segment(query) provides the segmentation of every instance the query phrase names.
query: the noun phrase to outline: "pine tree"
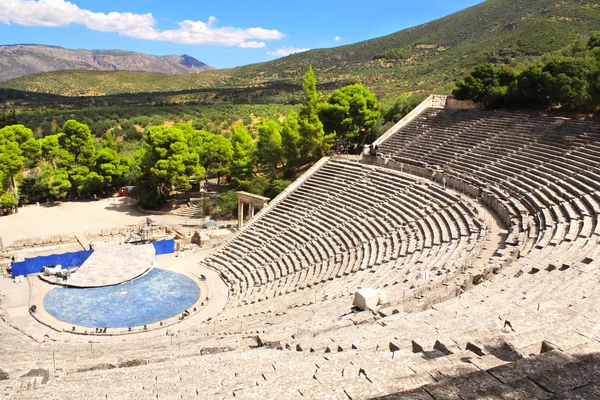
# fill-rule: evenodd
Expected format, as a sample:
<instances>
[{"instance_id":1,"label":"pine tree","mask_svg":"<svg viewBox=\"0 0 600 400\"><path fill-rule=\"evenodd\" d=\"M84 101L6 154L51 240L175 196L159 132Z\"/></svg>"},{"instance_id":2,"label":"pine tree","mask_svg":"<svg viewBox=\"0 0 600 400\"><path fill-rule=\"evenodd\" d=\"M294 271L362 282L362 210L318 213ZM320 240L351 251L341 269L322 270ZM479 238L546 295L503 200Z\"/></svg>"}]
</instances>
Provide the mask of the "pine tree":
<instances>
[{"instance_id":1,"label":"pine tree","mask_svg":"<svg viewBox=\"0 0 600 400\"><path fill-rule=\"evenodd\" d=\"M345 138L350 142L358 145L362 145L376 138L373 131L381 114L379 105L374 95L360 83L349 85L334 91L321 106L319 110L319 116L324 125L325 131L329 133L336 133L337 138Z\"/></svg>"},{"instance_id":2,"label":"pine tree","mask_svg":"<svg viewBox=\"0 0 600 400\"><path fill-rule=\"evenodd\" d=\"M278 121L268 118L263 119L258 127L258 131L259 135L257 143L257 153L259 161L264 165L271 165L275 170L282 159L282 146L281 127Z\"/></svg>"},{"instance_id":3,"label":"pine tree","mask_svg":"<svg viewBox=\"0 0 600 400\"><path fill-rule=\"evenodd\" d=\"M281 134L282 144L282 153L288 167L296 167L300 162L299 144L300 140L298 117L298 115L295 111L291 111L283 122Z\"/></svg>"},{"instance_id":4,"label":"pine tree","mask_svg":"<svg viewBox=\"0 0 600 400\"><path fill-rule=\"evenodd\" d=\"M230 168L230 172L233 177L239 180L247 180L251 178L254 173L254 167L256 162L256 158L255 154L256 148L251 136L243 125L240 125L233 129L231 137L231 141L233 149L233 154Z\"/></svg>"},{"instance_id":5,"label":"pine tree","mask_svg":"<svg viewBox=\"0 0 600 400\"><path fill-rule=\"evenodd\" d=\"M335 134L325 135L324 129L318 115L318 111L322 95L317 91L316 84L316 77L312 65L304 76L303 87L305 100L301 107L298 120L300 139L299 143L300 151L300 160L305 161L316 160L327 154L331 146Z\"/></svg>"}]
</instances>

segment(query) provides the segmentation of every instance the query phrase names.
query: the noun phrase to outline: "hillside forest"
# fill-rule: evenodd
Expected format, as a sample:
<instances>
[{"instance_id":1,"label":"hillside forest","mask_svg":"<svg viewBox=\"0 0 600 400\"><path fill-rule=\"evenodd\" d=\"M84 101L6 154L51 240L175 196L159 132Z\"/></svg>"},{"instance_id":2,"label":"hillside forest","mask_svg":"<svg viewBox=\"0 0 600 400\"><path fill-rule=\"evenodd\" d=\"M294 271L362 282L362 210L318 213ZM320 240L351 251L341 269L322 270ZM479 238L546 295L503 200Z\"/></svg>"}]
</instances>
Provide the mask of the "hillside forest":
<instances>
[{"instance_id":1,"label":"hillside forest","mask_svg":"<svg viewBox=\"0 0 600 400\"><path fill-rule=\"evenodd\" d=\"M124 185L132 185L140 206L147 209L158 209L176 192L186 192L204 180L212 179L220 193L213 205L220 208L221 215L231 215L236 205L235 190L241 189L273 197L283 190L298 173L321 157L335 151L344 152L357 151L418 104L421 98L405 96L380 104L373 94L358 83L342 87L325 96L317 90L317 77L310 66L302 83L302 101L297 105L220 105L213 107L190 104L162 105L150 108L103 107L74 110L42 110L17 113L10 111L0 116L0 157L1 207L6 208L36 202L82 199L111 194ZM161 112L148 115L139 115L156 109Z\"/></svg>"}]
</instances>

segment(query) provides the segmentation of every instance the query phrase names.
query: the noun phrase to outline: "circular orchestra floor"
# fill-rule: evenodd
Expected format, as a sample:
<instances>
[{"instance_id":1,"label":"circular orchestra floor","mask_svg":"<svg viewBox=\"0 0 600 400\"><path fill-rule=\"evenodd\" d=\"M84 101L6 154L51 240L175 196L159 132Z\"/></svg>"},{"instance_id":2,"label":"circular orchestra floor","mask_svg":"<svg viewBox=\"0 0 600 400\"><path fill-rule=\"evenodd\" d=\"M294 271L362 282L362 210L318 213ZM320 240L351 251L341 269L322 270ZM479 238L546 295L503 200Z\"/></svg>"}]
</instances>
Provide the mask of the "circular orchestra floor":
<instances>
[{"instance_id":1,"label":"circular orchestra floor","mask_svg":"<svg viewBox=\"0 0 600 400\"><path fill-rule=\"evenodd\" d=\"M195 304L200 297L200 289L197 283L183 274L159 268L154 268L144 275L136 279L118 285L88 288L57 287L51 290L45 295L43 303L46 311L53 317L60 321L70 324L91 328L124 328L147 325L174 317L184 312Z\"/></svg>"}]
</instances>

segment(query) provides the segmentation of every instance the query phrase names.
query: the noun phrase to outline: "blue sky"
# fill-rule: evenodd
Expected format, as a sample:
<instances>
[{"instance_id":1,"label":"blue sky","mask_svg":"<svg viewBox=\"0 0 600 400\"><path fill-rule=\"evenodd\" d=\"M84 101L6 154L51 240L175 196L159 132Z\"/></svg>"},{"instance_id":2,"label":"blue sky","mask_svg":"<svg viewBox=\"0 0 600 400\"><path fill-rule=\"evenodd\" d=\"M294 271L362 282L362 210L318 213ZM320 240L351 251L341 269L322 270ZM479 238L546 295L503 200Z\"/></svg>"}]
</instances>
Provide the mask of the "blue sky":
<instances>
[{"instance_id":1,"label":"blue sky","mask_svg":"<svg viewBox=\"0 0 600 400\"><path fill-rule=\"evenodd\" d=\"M0 0L0 44L38 43L73 48L98 49L121 49L159 55L187 54L217 68L224 68L271 60L291 52L349 44L381 36L433 20L479 3L482 0L381 0L377 2L349 0L292 2L267 0L245 1L131 0L126 1L106 0Z\"/></svg>"}]
</instances>

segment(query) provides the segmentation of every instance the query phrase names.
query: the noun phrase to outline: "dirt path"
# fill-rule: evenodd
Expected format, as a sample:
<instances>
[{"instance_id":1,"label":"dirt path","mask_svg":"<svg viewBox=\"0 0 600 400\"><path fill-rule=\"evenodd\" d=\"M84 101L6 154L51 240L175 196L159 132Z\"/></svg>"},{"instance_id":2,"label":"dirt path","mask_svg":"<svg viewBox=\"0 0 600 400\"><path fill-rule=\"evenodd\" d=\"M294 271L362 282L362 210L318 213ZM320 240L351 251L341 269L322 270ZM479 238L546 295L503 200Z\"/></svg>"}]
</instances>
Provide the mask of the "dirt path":
<instances>
[{"instance_id":1,"label":"dirt path","mask_svg":"<svg viewBox=\"0 0 600 400\"><path fill-rule=\"evenodd\" d=\"M46 205L22 207L17 214L0 217L0 237L4 246L10 245L14 240L42 236L70 233L96 233L101 230L137 224L146 217L151 217L159 222L164 221L173 224L189 222L190 218L183 217L171 214L145 214L138 210L134 204L127 202L128 198L110 198L86 202L72 202L58 203L54 205Z\"/></svg>"}]
</instances>

